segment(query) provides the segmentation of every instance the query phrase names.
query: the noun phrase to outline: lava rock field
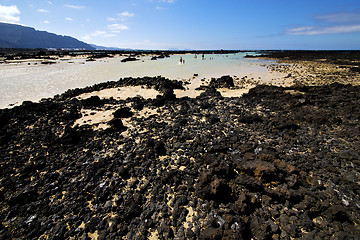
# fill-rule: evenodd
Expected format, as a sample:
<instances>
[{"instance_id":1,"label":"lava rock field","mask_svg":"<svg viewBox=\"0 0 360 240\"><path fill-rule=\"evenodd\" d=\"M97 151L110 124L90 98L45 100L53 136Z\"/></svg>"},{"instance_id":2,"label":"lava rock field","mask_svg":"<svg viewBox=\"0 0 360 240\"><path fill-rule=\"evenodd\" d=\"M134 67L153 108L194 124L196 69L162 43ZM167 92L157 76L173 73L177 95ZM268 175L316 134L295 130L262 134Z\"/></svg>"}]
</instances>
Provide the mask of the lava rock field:
<instances>
[{"instance_id":1,"label":"lava rock field","mask_svg":"<svg viewBox=\"0 0 360 240\"><path fill-rule=\"evenodd\" d=\"M310 87L300 86L287 88L261 85L254 88L242 97L224 98L215 88L221 82L211 85L197 98L176 98L172 90L182 88L181 82L173 81L159 77L147 78L122 79L82 89L70 90L61 95L35 103L25 101L21 106L0 110L0 239L231 239L360 239L360 107L360 87L337 84ZM76 98L79 94L106 88L139 85L156 89L163 93L155 99L130 98L126 100L102 99L96 96L82 100ZM90 125L74 125L84 109L116 109L107 129L94 130ZM147 108L156 113L139 117L136 113Z\"/></svg>"}]
</instances>

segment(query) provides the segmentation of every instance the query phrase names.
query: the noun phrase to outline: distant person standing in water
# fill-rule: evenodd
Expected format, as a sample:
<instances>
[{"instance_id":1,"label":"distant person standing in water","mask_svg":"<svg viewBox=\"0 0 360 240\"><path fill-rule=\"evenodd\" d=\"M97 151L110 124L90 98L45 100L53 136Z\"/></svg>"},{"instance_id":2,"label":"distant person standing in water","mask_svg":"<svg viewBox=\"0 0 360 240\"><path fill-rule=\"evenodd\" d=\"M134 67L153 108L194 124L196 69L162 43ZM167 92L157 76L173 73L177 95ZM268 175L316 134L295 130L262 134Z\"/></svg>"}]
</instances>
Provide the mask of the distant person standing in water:
<instances>
[{"instance_id":1,"label":"distant person standing in water","mask_svg":"<svg viewBox=\"0 0 360 240\"><path fill-rule=\"evenodd\" d=\"M183 62L183 60L181 56L180 58L180 64L184 63Z\"/></svg>"}]
</instances>

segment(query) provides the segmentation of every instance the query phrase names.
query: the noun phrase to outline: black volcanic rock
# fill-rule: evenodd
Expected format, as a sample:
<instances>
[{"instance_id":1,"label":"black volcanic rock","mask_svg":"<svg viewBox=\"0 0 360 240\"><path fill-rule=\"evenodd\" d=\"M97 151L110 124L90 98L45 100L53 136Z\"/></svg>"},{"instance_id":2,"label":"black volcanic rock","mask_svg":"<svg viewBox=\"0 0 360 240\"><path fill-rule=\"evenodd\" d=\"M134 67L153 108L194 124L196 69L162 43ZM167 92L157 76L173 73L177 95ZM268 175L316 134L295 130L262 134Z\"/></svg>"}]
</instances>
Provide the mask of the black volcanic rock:
<instances>
[{"instance_id":1,"label":"black volcanic rock","mask_svg":"<svg viewBox=\"0 0 360 240\"><path fill-rule=\"evenodd\" d=\"M215 79L217 78L212 78L210 82L209 87L220 88L230 88L234 87L234 81L232 77L228 76L222 76L222 77Z\"/></svg>"},{"instance_id":2,"label":"black volcanic rock","mask_svg":"<svg viewBox=\"0 0 360 240\"><path fill-rule=\"evenodd\" d=\"M116 119L117 118L128 118L134 115L132 114L134 113L132 113L130 108L129 107L126 107L118 109L113 113L113 115Z\"/></svg>"},{"instance_id":3,"label":"black volcanic rock","mask_svg":"<svg viewBox=\"0 0 360 240\"><path fill-rule=\"evenodd\" d=\"M20 106L9 109L0 109L0 219L0 239L40 239L46 236L50 239L147 239L154 236L163 239L360 239L359 139L360 87L337 84L315 87L290 87L258 86L239 98L225 98L214 88L209 88L198 98L175 98L172 89L182 87L180 83L159 77L146 78L127 78L82 89L74 89L54 98L39 103L25 102ZM115 87L140 85L161 90L158 99L130 98L122 100L92 98L86 103L76 98L79 94ZM74 125L84 107L99 111L114 110L114 117L106 130L95 129L88 125ZM288 94L288 90L303 92L299 95Z\"/></svg>"},{"instance_id":4,"label":"black volcanic rock","mask_svg":"<svg viewBox=\"0 0 360 240\"><path fill-rule=\"evenodd\" d=\"M90 97L85 99L81 101L82 105L86 108L99 107L103 105L104 104L102 100L97 96L92 96Z\"/></svg>"},{"instance_id":5,"label":"black volcanic rock","mask_svg":"<svg viewBox=\"0 0 360 240\"><path fill-rule=\"evenodd\" d=\"M132 57L127 57L129 58L122 59L121 62L128 62L135 61L139 60L139 59Z\"/></svg>"},{"instance_id":6,"label":"black volcanic rock","mask_svg":"<svg viewBox=\"0 0 360 240\"><path fill-rule=\"evenodd\" d=\"M0 48L58 48L77 49L94 50L96 49L84 42L78 40L72 37L58 35L44 31L39 31L32 28L14 24L0 23Z\"/></svg>"}]
</instances>

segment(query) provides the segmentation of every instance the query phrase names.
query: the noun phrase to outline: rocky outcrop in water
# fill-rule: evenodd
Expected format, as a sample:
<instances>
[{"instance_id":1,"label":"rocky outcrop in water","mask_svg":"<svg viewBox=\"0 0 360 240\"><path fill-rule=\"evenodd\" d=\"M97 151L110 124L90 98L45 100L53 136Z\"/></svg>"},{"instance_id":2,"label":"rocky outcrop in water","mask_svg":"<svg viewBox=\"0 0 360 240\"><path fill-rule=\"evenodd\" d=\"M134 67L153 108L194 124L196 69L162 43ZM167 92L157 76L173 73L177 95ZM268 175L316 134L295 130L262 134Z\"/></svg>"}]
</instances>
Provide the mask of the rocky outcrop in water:
<instances>
[{"instance_id":1,"label":"rocky outcrop in water","mask_svg":"<svg viewBox=\"0 0 360 240\"><path fill-rule=\"evenodd\" d=\"M0 163L1 179L0 198L1 212L0 238L49 239L73 238L110 239L122 238L135 239L159 238L196 239L356 239L360 238L359 183L359 118L360 88L349 85L334 84L329 86L284 88L259 85L241 98L224 98L213 88L209 88L197 98L176 98L171 91L180 84L163 78L129 78L84 89L71 90L60 96L37 103L25 102L19 107L0 110ZM78 94L116 86L129 85L147 85L161 90L163 94L156 99L130 98L126 100L103 99L92 97L81 101L76 98ZM96 130L90 125L74 125L83 108L99 111L112 108L115 112L107 130ZM146 115L138 114L147 109L156 113Z\"/></svg>"},{"instance_id":2,"label":"rocky outcrop in water","mask_svg":"<svg viewBox=\"0 0 360 240\"><path fill-rule=\"evenodd\" d=\"M123 59L122 58L121 62L126 62L136 61L140 60L134 57L128 57Z\"/></svg>"}]
</instances>

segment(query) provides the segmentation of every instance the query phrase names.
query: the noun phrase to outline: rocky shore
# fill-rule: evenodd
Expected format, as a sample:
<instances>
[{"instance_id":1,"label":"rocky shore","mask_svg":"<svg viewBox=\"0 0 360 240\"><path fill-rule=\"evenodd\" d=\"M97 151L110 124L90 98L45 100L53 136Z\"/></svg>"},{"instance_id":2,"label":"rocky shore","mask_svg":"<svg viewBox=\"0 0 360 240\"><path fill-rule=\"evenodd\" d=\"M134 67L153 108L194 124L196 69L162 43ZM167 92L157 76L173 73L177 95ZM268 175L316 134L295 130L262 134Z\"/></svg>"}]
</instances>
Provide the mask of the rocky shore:
<instances>
[{"instance_id":1,"label":"rocky shore","mask_svg":"<svg viewBox=\"0 0 360 240\"><path fill-rule=\"evenodd\" d=\"M288 74L288 78L293 78L296 84L312 86L325 85L336 83L359 85L360 83L359 79L360 75L360 51L276 51L272 52L266 52L264 55L255 57L265 59L278 60L278 64L271 64L267 66L268 70Z\"/></svg>"},{"instance_id":2,"label":"rocky shore","mask_svg":"<svg viewBox=\"0 0 360 240\"><path fill-rule=\"evenodd\" d=\"M170 57L170 55L179 54L229 54L241 52L237 50L215 50L189 51L173 50L175 51L167 50L163 51L157 50L133 50L129 49L119 50L59 50L35 49L14 49L0 48L0 64L17 63L30 63L38 61L45 64L51 63L55 63L66 60L71 60L80 58L84 58L88 61L96 61L96 59L101 59L112 58L122 56L133 59L132 61L138 57L147 55L152 56L152 60L155 60L167 57Z\"/></svg>"},{"instance_id":3,"label":"rocky shore","mask_svg":"<svg viewBox=\"0 0 360 240\"><path fill-rule=\"evenodd\" d=\"M316 86L296 84L292 87L282 87L259 85L241 97L224 98L216 88L233 88L231 77L214 78L197 98L175 98L174 89L183 89L183 83L159 77L147 78L127 78L82 89L70 90L51 99L44 99L40 103L24 102L21 106L0 110L0 220L0 239L235 239L360 239L360 138L360 86L336 83ZM128 86L140 86L157 90L160 94L154 98L131 97L125 100L93 96L81 98L82 94ZM103 115L105 120L101 123L93 121L78 122L86 115Z\"/></svg>"}]
</instances>

